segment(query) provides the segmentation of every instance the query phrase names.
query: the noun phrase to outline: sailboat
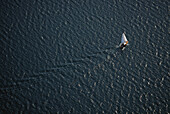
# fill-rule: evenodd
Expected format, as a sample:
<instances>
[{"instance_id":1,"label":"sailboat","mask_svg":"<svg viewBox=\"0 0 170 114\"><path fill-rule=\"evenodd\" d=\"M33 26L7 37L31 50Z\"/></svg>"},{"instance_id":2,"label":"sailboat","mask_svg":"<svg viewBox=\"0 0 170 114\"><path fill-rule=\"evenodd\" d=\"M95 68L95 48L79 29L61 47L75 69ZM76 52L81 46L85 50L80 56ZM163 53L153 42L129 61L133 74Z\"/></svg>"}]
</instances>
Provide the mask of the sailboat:
<instances>
[{"instance_id":1,"label":"sailboat","mask_svg":"<svg viewBox=\"0 0 170 114\"><path fill-rule=\"evenodd\" d=\"M119 48L120 46L120 49L124 50L124 49L128 43L128 41L125 35L125 33L123 33L121 38L121 42Z\"/></svg>"}]
</instances>

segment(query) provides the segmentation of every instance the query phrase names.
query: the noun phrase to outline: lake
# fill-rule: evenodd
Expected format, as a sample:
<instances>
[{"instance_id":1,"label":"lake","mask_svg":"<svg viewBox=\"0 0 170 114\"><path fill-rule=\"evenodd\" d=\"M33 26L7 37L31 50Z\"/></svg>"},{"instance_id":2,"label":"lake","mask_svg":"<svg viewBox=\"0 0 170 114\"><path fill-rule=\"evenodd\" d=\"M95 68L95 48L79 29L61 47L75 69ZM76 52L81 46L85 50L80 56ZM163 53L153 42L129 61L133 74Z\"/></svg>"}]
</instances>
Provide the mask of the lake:
<instances>
[{"instance_id":1,"label":"lake","mask_svg":"<svg viewBox=\"0 0 170 114\"><path fill-rule=\"evenodd\" d=\"M14 1L6 0L2 0L0 6L1 10L0 27L0 53L0 113L91 113L160 113L164 114L170 112L170 103L169 98L170 94L170 69L169 52L170 48L169 33L169 0L162 1L140 0L57 0L36 0L22 1L18 0ZM123 51L116 47L120 44L121 36L124 31L130 44Z\"/></svg>"}]
</instances>

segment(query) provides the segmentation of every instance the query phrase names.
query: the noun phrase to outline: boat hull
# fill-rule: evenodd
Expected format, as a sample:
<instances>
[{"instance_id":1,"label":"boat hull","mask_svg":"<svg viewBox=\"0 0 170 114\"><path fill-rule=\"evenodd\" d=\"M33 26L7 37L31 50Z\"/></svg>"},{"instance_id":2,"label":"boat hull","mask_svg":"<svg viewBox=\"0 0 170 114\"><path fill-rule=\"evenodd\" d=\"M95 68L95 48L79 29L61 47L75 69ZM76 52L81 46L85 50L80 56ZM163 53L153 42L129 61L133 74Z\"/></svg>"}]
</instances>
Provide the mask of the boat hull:
<instances>
[{"instance_id":1,"label":"boat hull","mask_svg":"<svg viewBox=\"0 0 170 114\"><path fill-rule=\"evenodd\" d=\"M121 48L122 50L127 46L123 44L120 46L120 50Z\"/></svg>"}]
</instances>

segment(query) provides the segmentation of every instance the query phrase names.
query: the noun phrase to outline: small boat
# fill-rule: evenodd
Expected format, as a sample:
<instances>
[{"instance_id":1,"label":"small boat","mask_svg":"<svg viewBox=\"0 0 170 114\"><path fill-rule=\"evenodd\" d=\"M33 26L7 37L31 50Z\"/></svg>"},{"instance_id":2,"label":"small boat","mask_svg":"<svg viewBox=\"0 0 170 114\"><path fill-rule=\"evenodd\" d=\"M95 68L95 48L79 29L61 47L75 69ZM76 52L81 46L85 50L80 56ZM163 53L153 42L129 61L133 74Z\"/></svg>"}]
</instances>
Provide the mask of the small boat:
<instances>
[{"instance_id":1,"label":"small boat","mask_svg":"<svg viewBox=\"0 0 170 114\"><path fill-rule=\"evenodd\" d=\"M120 46L120 49L124 50L125 46L126 47L128 43L127 37L126 39L125 33L123 33L121 38L121 42L119 48Z\"/></svg>"}]
</instances>

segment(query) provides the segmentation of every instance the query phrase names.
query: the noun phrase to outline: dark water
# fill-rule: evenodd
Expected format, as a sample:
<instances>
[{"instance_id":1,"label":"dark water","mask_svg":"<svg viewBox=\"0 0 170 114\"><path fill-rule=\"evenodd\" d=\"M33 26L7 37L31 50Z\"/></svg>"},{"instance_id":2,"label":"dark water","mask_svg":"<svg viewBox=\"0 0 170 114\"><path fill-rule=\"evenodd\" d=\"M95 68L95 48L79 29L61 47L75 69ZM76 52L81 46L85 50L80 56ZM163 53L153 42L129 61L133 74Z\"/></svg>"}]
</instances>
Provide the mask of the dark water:
<instances>
[{"instance_id":1,"label":"dark water","mask_svg":"<svg viewBox=\"0 0 170 114\"><path fill-rule=\"evenodd\" d=\"M35 113L64 113L127 113L170 113L170 71L169 52L170 48L169 33L169 0L89 0L30 0L26 1L16 0L1 0L0 11L0 77L0 113L7 112L24 113L28 112ZM125 31L130 44L123 52L115 47L119 45L121 36Z\"/></svg>"}]
</instances>

